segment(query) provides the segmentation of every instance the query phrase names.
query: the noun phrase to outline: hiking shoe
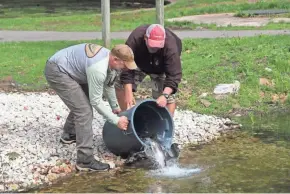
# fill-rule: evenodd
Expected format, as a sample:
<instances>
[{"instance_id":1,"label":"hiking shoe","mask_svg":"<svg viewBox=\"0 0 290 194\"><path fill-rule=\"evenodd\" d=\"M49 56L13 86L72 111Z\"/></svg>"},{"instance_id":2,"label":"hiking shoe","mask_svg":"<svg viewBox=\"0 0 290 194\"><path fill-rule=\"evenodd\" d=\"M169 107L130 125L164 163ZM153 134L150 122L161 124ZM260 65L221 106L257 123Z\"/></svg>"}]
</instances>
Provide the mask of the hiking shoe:
<instances>
[{"instance_id":1,"label":"hiking shoe","mask_svg":"<svg viewBox=\"0 0 290 194\"><path fill-rule=\"evenodd\" d=\"M74 134L63 133L61 136L60 141L65 144L70 144L76 142L76 135Z\"/></svg>"},{"instance_id":2,"label":"hiking shoe","mask_svg":"<svg viewBox=\"0 0 290 194\"><path fill-rule=\"evenodd\" d=\"M110 169L110 165L106 163L103 163L97 160L93 159L90 163L77 163L76 165L76 169L80 171L106 171Z\"/></svg>"}]
</instances>

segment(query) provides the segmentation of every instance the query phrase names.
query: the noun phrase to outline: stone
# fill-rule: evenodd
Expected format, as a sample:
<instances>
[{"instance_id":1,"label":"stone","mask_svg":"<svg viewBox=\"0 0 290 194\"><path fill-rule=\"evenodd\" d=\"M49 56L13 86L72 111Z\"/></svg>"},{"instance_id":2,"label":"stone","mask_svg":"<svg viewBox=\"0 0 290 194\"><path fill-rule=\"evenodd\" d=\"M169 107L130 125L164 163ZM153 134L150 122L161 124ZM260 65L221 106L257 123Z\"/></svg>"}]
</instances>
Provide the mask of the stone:
<instances>
[{"instance_id":1,"label":"stone","mask_svg":"<svg viewBox=\"0 0 290 194\"><path fill-rule=\"evenodd\" d=\"M8 184L8 189L14 191L18 190L19 186L20 185L14 184L10 184L9 186Z\"/></svg>"},{"instance_id":2,"label":"stone","mask_svg":"<svg viewBox=\"0 0 290 194\"><path fill-rule=\"evenodd\" d=\"M57 174L51 173L47 175L47 178L49 182L52 182L58 178L58 176L56 175Z\"/></svg>"},{"instance_id":3,"label":"stone","mask_svg":"<svg viewBox=\"0 0 290 194\"><path fill-rule=\"evenodd\" d=\"M4 185L2 184L0 184L0 191L4 191L5 189Z\"/></svg>"},{"instance_id":4,"label":"stone","mask_svg":"<svg viewBox=\"0 0 290 194\"><path fill-rule=\"evenodd\" d=\"M20 153L14 152L10 152L5 155L8 156L9 160L15 160L22 155L18 154Z\"/></svg>"},{"instance_id":5,"label":"stone","mask_svg":"<svg viewBox=\"0 0 290 194\"><path fill-rule=\"evenodd\" d=\"M107 161L105 162L109 164L111 169L115 168L116 166L117 165L113 162L111 161Z\"/></svg>"}]
</instances>

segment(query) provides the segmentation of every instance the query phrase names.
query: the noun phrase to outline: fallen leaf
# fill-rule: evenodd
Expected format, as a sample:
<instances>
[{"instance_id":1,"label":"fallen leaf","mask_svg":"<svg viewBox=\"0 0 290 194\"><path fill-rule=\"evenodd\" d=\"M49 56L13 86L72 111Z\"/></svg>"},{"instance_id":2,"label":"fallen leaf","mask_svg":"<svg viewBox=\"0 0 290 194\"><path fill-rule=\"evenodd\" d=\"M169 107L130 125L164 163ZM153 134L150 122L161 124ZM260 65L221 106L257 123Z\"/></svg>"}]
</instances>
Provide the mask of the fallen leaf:
<instances>
[{"instance_id":1,"label":"fallen leaf","mask_svg":"<svg viewBox=\"0 0 290 194\"><path fill-rule=\"evenodd\" d=\"M47 177L50 183L51 182L52 182L57 179L57 175L53 173L49 174L48 173Z\"/></svg>"},{"instance_id":2,"label":"fallen leaf","mask_svg":"<svg viewBox=\"0 0 290 194\"><path fill-rule=\"evenodd\" d=\"M272 102L274 103L280 101L281 103L285 103L288 97L288 95L284 93L280 93L282 94L273 94L272 97Z\"/></svg>"},{"instance_id":3,"label":"fallen leaf","mask_svg":"<svg viewBox=\"0 0 290 194\"><path fill-rule=\"evenodd\" d=\"M54 166L51 170L51 173L59 174L61 171L60 167L55 166L55 168Z\"/></svg>"},{"instance_id":4,"label":"fallen leaf","mask_svg":"<svg viewBox=\"0 0 290 194\"><path fill-rule=\"evenodd\" d=\"M288 95L284 94L280 94L280 98L279 96L280 100L280 102L283 103L285 103L286 99L287 101Z\"/></svg>"},{"instance_id":5,"label":"fallen leaf","mask_svg":"<svg viewBox=\"0 0 290 194\"><path fill-rule=\"evenodd\" d=\"M212 104L210 102L204 99L201 99L200 102L206 107L208 107Z\"/></svg>"},{"instance_id":6,"label":"fallen leaf","mask_svg":"<svg viewBox=\"0 0 290 194\"><path fill-rule=\"evenodd\" d=\"M71 168L67 167L65 169L64 167L64 172L67 173L71 173L72 172Z\"/></svg>"},{"instance_id":7,"label":"fallen leaf","mask_svg":"<svg viewBox=\"0 0 290 194\"><path fill-rule=\"evenodd\" d=\"M269 80L270 79L264 78L260 78L260 82L259 80L260 85L270 86L274 86L274 82Z\"/></svg>"},{"instance_id":8,"label":"fallen leaf","mask_svg":"<svg viewBox=\"0 0 290 194\"><path fill-rule=\"evenodd\" d=\"M67 167L60 166L59 169L59 171L60 173L65 172L65 168Z\"/></svg>"},{"instance_id":9,"label":"fallen leaf","mask_svg":"<svg viewBox=\"0 0 290 194\"><path fill-rule=\"evenodd\" d=\"M7 82L12 82L13 80L12 76L7 76L3 78L2 81Z\"/></svg>"},{"instance_id":10,"label":"fallen leaf","mask_svg":"<svg viewBox=\"0 0 290 194\"><path fill-rule=\"evenodd\" d=\"M278 101L279 99L279 95L277 94L273 94L272 97L272 101L273 103Z\"/></svg>"},{"instance_id":11,"label":"fallen leaf","mask_svg":"<svg viewBox=\"0 0 290 194\"><path fill-rule=\"evenodd\" d=\"M260 92L260 97L263 98L265 97L265 92Z\"/></svg>"}]
</instances>

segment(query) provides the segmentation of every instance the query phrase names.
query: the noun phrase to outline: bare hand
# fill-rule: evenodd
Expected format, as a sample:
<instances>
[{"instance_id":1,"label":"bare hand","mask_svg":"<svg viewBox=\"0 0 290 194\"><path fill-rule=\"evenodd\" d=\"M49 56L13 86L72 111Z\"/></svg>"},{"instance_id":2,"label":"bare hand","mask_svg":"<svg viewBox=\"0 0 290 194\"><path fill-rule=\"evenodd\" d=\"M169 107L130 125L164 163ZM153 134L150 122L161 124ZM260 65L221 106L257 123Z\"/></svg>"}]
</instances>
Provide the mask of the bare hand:
<instances>
[{"instance_id":1,"label":"bare hand","mask_svg":"<svg viewBox=\"0 0 290 194\"><path fill-rule=\"evenodd\" d=\"M119 109L117 109L113 110L114 115L115 114L119 114L121 111L120 107Z\"/></svg>"},{"instance_id":2,"label":"bare hand","mask_svg":"<svg viewBox=\"0 0 290 194\"><path fill-rule=\"evenodd\" d=\"M165 96L161 95L157 100L157 104L161 107L165 107L167 104L167 98L166 100Z\"/></svg>"},{"instance_id":3,"label":"bare hand","mask_svg":"<svg viewBox=\"0 0 290 194\"><path fill-rule=\"evenodd\" d=\"M128 117L122 116L121 116L118 122L118 126L117 124L118 128L120 128L122 130L127 130L127 129L129 122L127 118Z\"/></svg>"},{"instance_id":4,"label":"bare hand","mask_svg":"<svg viewBox=\"0 0 290 194\"><path fill-rule=\"evenodd\" d=\"M133 96L133 93L131 92L129 92L125 94L125 101L127 109L127 110L134 106L136 104L135 100Z\"/></svg>"}]
</instances>

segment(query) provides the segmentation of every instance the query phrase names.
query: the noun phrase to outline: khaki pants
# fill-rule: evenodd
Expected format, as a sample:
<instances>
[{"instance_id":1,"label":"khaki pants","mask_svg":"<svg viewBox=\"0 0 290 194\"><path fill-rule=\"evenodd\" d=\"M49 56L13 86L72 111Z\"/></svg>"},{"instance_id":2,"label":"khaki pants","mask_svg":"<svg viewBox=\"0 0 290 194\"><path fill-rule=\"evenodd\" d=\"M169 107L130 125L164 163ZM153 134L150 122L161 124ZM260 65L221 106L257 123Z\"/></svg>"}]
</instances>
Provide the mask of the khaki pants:
<instances>
[{"instance_id":1,"label":"khaki pants","mask_svg":"<svg viewBox=\"0 0 290 194\"><path fill-rule=\"evenodd\" d=\"M92 128L93 114L93 109L89 101L88 88L87 84L83 85L79 84L68 75L61 72L57 65L48 61L46 64L45 71L44 73L47 81L53 90L54 89L57 94L67 106L71 110L67 118L63 129L65 133L72 134L76 134L77 160L78 163L86 163L90 162L93 158L93 132Z\"/></svg>"},{"instance_id":2,"label":"khaki pants","mask_svg":"<svg viewBox=\"0 0 290 194\"><path fill-rule=\"evenodd\" d=\"M134 92L138 91L137 90L138 85L142 82L147 75L149 75L151 80L152 97L155 99L157 99L163 92L163 88L164 84L165 76L164 74L147 74L138 69L135 70L134 83L132 87ZM119 75L116 80L115 87L119 88L117 89L122 89L124 88L120 80L120 75ZM176 101L175 98L175 94L169 96L168 101L167 99L168 104L177 102Z\"/></svg>"}]
</instances>

